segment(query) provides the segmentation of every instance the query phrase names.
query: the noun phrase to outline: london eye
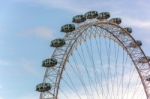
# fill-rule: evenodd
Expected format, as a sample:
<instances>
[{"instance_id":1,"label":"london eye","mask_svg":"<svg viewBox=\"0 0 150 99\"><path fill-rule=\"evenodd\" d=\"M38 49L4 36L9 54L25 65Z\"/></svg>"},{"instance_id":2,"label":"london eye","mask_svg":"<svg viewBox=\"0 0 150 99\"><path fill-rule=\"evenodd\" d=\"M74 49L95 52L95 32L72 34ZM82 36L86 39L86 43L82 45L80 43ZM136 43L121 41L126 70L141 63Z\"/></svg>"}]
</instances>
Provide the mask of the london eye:
<instances>
[{"instance_id":1,"label":"london eye","mask_svg":"<svg viewBox=\"0 0 150 99\"><path fill-rule=\"evenodd\" d=\"M135 39L132 35L134 32L131 27L122 26L121 23L122 22L121 18L110 18L111 16L109 12L105 12L89 11L82 15L77 15L72 18L72 23L65 25L61 27L60 31L64 33L64 37L55 39L51 41L50 45L54 50L53 54L48 58L43 60L42 65L46 70L44 75L43 82L36 86L36 91L40 92L40 99L150 99L150 57L145 55L145 54L141 47L143 42Z\"/></svg>"}]
</instances>

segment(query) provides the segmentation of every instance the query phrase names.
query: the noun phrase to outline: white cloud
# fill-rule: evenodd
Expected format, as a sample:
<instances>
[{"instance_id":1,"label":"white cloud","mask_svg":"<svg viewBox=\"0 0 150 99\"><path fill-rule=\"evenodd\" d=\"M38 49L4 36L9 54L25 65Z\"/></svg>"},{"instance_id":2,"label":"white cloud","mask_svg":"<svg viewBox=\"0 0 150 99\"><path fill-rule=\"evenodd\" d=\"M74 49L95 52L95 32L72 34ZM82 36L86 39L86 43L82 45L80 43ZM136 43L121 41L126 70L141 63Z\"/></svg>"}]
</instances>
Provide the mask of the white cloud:
<instances>
[{"instance_id":1,"label":"white cloud","mask_svg":"<svg viewBox=\"0 0 150 99\"><path fill-rule=\"evenodd\" d=\"M144 42L148 43L146 44L149 45L150 44L150 40L149 37L145 37ZM148 46L147 45L147 47L148 47Z\"/></svg>"},{"instance_id":2,"label":"white cloud","mask_svg":"<svg viewBox=\"0 0 150 99\"><path fill-rule=\"evenodd\" d=\"M70 11L78 12L82 10L80 10L81 8L82 7L78 7L75 3L76 2L72 2L72 0L54 0L56 1L52 0L40 0L38 3L46 5L50 7L64 9ZM84 7L83 11L85 9ZM36 2L37 2L37 1L36 0Z\"/></svg>"},{"instance_id":3,"label":"white cloud","mask_svg":"<svg viewBox=\"0 0 150 99\"><path fill-rule=\"evenodd\" d=\"M6 61L7 60L0 59L0 65L3 66L10 65L10 62Z\"/></svg>"},{"instance_id":4,"label":"white cloud","mask_svg":"<svg viewBox=\"0 0 150 99\"><path fill-rule=\"evenodd\" d=\"M36 27L38 28L34 28L26 31L22 33L23 35L36 37L46 39L52 38L53 37L53 33L52 33L51 29L50 29L46 27Z\"/></svg>"},{"instance_id":5,"label":"white cloud","mask_svg":"<svg viewBox=\"0 0 150 99\"><path fill-rule=\"evenodd\" d=\"M146 29L150 30L150 20L143 20L132 18L125 17L123 21L125 21L125 23L129 23L128 24L137 28Z\"/></svg>"},{"instance_id":6,"label":"white cloud","mask_svg":"<svg viewBox=\"0 0 150 99\"><path fill-rule=\"evenodd\" d=\"M0 99L4 99L4 98L0 96Z\"/></svg>"},{"instance_id":7,"label":"white cloud","mask_svg":"<svg viewBox=\"0 0 150 99\"><path fill-rule=\"evenodd\" d=\"M81 6L81 3L80 5L78 1L68 0L37 0L39 1L35 0L32 0L32 4L33 3L42 5L46 7L52 8L56 8L66 10L74 13L75 12L79 13L80 12L84 12L82 11L88 10L88 8L84 6ZM30 2L31 2L31 1L27 1Z\"/></svg>"},{"instance_id":8,"label":"white cloud","mask_svg":"<svg viewBox=\"0 0 150 99\"><path fill-rule=\"evenodd\" d=\"M2 87L4 86L0 85L0 89L4 88Z\"/></svg>"},{"instance_id":9,"label":"white cloud","mask_svg":"<svg viewBox=\"0 0 150 99\"><path fill-rule=\"evenodd\" d=\"M104 11L108 11L112 12L112 18L114 14L115 16L113 17L116 17L118 15L122 16L124 22L131 26L142 29L150 30L150 20L142 20L140 16L139 15L139 19L135 19L135 17L136 15L137 16L141 13L135 13L131 10L132 8L132 6L131 6L129 10L129 8L127 7L128 3L127 1L121 2L123 1L118 1L114 3L114 1L113 0L107 1L95 1L97 0L90 1L84 0L80 1L72 0L28 0L24 1L17 1L19 2L24 2L36 4L41 5L44 7L53 8L55 8L71 12L72 13L83 13L83 15L86 11L93 10ZM137 2L133 1L132 1L130 5L132 5L134 4L135 6L133 8L136 7L135 8L140 6L142 8L139 10L143 10L145 11L144 7L145 8L149 7L148 4L140 0L135 1ZM40 32L36 33L35 34L45 38L46 37L50 34L47 33L47 29L41 28L38 29L34 31L42 31L44 30L46 32L45 35ZM131 17L130 13L134 13L132 15ZM126 14L128 14L128 17L126 17ZM147 16L150 14L146 14Z\"/></svg>"},{"instance_id":10,"label":"white cloud","mask_svg":"<svg viewBox=\"0 0 150 99\"><path fill-rule=\"evenodd\" d=\"M4 31L4 30L1 25L0 23L0 33L1 35Z\"/></svg>"},{"instance_id":11,"label":"white cloud","mask_svg":"<svg viewBox=\"0 0 150 99\"><path fill-rule=\"evenodd\" d=\"M88 11L88 10L92 10L95 9L93 10L102 9L100 10L104 9L108 9L109 6L109 9L117 9L118 6L113 6L116 5L121 5L119 4L123 2L115 2L116 3L113 5L109 5L113 3L114 3L114 1L109 1L109 3L106 1L100 2L102 1L89 1L85 0L81 1L71 0L25 0L27 1L20 0L22 1L16 0L17 2L30 3L37 4L41 5L45 7L52 8L63 9L61 10L69 11L73 13L79 13L83 12L81 13Z\"/></svg>"},{"instance_id":12,"label":"white cloud","mask_svg":"<svg viewBox=\"0 0 150 99\"><path fill-rule=\"evenodd\" d=\"M21 96L18 98L16 99L39 99L39 95L27 94L29 95Z\"/></svg>"},{"instance_id":13,"label":"white cloud","mask_svg":"<svg viewBox=\"0 0 150 99\"><path fill-rule=\"evenodd\" d=\"M0 35L3 31L3 29L0 24Z\"/></svg>"},{"instance_id":14,"label":"white cloud","mask_svg":"<svg viewBox=\"0 0 150 99\"><path fill-rule=\"evenodd\" d=\"M27 60L23 60L19 63L22 64L22 67L24 70L32 75L37 76L39 75L38 71L36 70L36 66L34 62Z\"/></svg>"}]
</instances>

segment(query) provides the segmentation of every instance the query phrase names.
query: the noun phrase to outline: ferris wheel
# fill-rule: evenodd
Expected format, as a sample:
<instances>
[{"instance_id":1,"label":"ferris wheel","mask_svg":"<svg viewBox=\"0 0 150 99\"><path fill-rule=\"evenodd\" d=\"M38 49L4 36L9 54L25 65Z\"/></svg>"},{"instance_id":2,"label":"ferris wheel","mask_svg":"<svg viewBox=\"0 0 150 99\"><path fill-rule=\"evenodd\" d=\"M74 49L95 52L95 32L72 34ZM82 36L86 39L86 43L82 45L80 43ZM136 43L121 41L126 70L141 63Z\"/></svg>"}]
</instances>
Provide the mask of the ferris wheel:
<instances>
[{"instance_id":1,"label":"ferris wheel","mask_svg":"<svg viewBox=\"0 0 150 99\"><path fill-rule=\"evenodd\" d=\"M63 38L59 38L52 40L50 46L55 48L53 53L51 57L46 59L42 62L42 66L46 68L44 77L43 82L36 86L36 91L40 92L40 99L150 99L150 57L146 56L141 48L142 44L141 40L135 40L132 36L132 28L128 27L120 26L121 22L121 18L113 18L109 19L111 14L108 12L103 12L99 13L96 11L90 11L82 15L77 15L73 17L71 24L67 24L61 27L61 32L65 32L65 36Z\"/></svg>"}]
</instances>

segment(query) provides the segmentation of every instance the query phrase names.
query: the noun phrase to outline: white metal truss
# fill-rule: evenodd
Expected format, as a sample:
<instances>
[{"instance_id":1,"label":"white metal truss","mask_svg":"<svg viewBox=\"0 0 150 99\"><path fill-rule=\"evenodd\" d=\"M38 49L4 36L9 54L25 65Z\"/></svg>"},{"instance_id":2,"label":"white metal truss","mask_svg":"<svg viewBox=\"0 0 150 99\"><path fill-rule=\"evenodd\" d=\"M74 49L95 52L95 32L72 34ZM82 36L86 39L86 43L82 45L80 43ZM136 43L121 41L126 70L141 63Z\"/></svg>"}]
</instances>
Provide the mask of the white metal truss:
<instances>
[{"instance_id":1,"label":"white metal truss","mask_svg":"<svg viewBox=\"0 0 150 99\"><path fill-rule=\"evenodd\" d=\"M42 92L40 98L41 99L58 99L57 97L59 93L59 89L62 77L63 77L63 72L65 69L66 62L69 61L70 54L71 56L76 48L77 49L80 44L86 42L87 39L93 39L96 37L103 37L108 38L114 41L120 45L128 54L132 60L138 73L144 88L147 98L148 99L150 99L150 82L146 80L146 76L147 78L150 74L150 65L148 62L143 64L138 62L138 61L141 57L145 57L147 60L147 58L140 46L139 46L136 48L129 47L129 44L132 42L136 43L136 41L128 32L118 25L116 24L110 23L106 21L103 22L99 21L88 21L76 28L76 30L72 32L66 34L64 38L64 39L66 43L63 47L56 48L53 53L51 57L57 59L58 64L54 67L50 68L47 68L45 73L43 82L47 82L51 84L52 85L52 89L48 92ZM89 33L88 31L93 31L93 33Z\"/></svg>"}]
</instances>

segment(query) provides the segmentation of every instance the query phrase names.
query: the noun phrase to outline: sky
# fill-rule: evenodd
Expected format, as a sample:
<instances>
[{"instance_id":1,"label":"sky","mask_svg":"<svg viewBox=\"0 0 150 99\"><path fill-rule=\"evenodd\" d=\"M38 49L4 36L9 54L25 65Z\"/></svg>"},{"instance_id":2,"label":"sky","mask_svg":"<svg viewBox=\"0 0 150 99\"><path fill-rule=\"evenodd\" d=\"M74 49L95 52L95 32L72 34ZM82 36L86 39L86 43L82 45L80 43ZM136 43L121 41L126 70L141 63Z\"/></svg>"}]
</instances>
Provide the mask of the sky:
<instances>
[{"instance_id":1,"label":"sky","mask_svg":"<svg viewBox=\"0 0 150 99\"><path fill-rule=\"evenodd\" d=\"M0 0L0 99L38 99L39 95L35 90L35 86L42 81L45 69L41 67L41 63L43 59L50 57L54 49L49 47L50 41L56 38L62 37L64 34L60 32L60 27L65 24L71 23L73 15L82 14L90 10L95 10L101 12L107 11L110 12L112 17L121 17L123 21L122 26L131 26L133 29L133 35L135 39L140 39L143 43L142 47L146 55L150 55L149 46L150 42L149 35L150 27L150 5L149 7L150 0L81 0L22 0Z\"/></svg>"}]
</instances>

